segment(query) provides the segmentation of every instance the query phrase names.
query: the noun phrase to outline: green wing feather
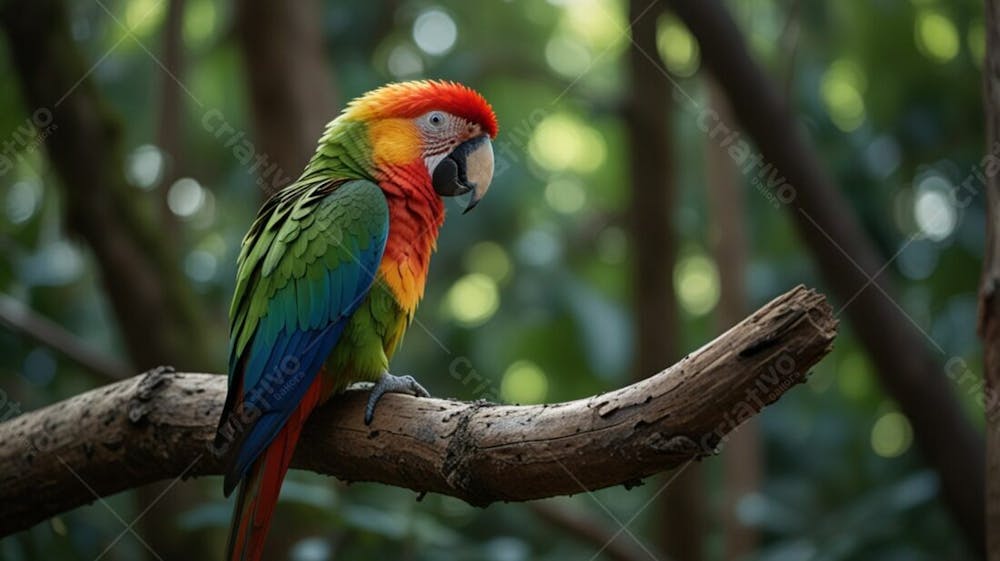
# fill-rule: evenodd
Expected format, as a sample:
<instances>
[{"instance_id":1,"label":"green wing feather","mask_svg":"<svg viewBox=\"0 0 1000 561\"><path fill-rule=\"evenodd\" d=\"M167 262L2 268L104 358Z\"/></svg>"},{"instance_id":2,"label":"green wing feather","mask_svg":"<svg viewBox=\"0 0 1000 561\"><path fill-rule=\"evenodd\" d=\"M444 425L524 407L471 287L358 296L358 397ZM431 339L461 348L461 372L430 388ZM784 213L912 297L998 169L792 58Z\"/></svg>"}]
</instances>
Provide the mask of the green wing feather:
<instances>
[{"instance_id":1,"label":"green wing feather","mask_svg":"<svg viewBox=\"0 0 1000 561\"><path fill-rule=\"evenodd\" d=\"M231 309L229 390L217 437L217 444L233 412L242 404L250 403L262 412L251 427L245 427L233 438L239 450L227 475L227 486L236 482L284 424L338 340L349 318L368 292L383 253L389 225L388 208L380 188L367 180L301 184L284 189L265 204L244 241L238 261L237 284ZM294 357L297 368L287 373L282 362ZM264 398L254 397L266 390Z\"/></svg>"}]
</instances>

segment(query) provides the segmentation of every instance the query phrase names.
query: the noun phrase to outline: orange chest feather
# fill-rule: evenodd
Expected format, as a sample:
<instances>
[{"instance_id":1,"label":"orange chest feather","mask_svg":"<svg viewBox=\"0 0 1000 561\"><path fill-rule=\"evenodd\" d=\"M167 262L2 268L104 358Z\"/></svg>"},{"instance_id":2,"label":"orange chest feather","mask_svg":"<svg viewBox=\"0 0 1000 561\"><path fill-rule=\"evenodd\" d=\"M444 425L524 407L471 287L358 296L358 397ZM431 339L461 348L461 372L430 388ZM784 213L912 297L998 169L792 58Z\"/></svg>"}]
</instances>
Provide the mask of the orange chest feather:
<instances>
[{"instance_id":1,"label":"orange chest feather","mask_svg":"<svg viewBox=\"0 0 1000 561\"><path fill-rule=\"evenodd\" d=\"M431 188L430 193L410 192L404 197L383 185L389 203L390 219L390 229L383 258L378 271L379 277L391 290L397 302L408 318L412 316L423 294L431 256L436 247L437 236L444 217L444 206Z\"/></svg>"}]
</instances>

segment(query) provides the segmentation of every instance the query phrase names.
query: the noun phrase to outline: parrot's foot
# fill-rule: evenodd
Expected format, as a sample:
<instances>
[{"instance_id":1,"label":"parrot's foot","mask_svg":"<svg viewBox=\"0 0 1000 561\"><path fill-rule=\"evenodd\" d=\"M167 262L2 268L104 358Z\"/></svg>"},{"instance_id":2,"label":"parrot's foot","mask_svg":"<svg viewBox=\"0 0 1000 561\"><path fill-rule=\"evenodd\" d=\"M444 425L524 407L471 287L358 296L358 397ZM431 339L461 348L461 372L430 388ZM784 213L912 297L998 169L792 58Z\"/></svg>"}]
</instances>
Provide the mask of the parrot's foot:
<instances>
[{"instance_id":1,"label":"parrot's foot","mask_svg":"<svg viewBox=\"0 0 1000 561\"><path fill-rule=\"evenodd\" d=\"M417 397L430 397L429 392L418 383L413 377L408 375L402 376L396 376L384 371L378 382L372 387L370 395L365 411L365 424L370 425L373 419L376 406L383 395L387 393L400 393L413 395Z\"/></svg>"}]
</instances>

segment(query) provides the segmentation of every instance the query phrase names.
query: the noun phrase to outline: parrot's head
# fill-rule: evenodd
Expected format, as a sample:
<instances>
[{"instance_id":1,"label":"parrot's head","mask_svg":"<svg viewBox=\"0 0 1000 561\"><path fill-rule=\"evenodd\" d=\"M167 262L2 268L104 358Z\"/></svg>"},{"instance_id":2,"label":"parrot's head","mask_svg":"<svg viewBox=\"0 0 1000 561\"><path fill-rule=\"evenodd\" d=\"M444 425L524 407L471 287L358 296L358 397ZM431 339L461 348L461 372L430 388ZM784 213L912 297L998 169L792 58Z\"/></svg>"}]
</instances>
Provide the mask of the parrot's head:
<instances>
[{"instance_id":1,"label":"parrot's head","mask_svg":"<svg viewBox=\"0 0 1000 561\"><path fill-rule=\"evenodd\" d=\"M417 182L433 188L439 196L448 197L472 193L465 212L476 206L486 193L492 180L494 164L492 142L498 131L497 119L489 103L479 93L461 84L445 81L413 81L387 85L372 91L352 101L341 117L347 120L365 122L375 168L384 173L394 170L405 170L405 174L418 173Z\"/></svg>"}]
</instances>

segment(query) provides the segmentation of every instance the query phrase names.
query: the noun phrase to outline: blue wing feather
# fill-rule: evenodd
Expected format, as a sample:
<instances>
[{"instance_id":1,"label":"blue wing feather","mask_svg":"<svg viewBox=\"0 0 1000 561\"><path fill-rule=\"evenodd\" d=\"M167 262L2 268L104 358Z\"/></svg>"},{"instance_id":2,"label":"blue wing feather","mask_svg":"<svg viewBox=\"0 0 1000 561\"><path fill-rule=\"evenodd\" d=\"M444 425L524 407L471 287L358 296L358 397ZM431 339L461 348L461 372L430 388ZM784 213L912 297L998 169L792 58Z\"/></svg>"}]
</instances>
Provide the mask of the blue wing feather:
<instances>
[{"instance_id":1,"label":"blue wing feather","mask_svg":"<svg viewBox=\"0 0 1000 561\"><path fill-rule=\"evenodd\" d=\"M257 242L270 231L270 248L258 248L256 262L248 263L255 253L244 250L239 267L253 266L254 279L242 287L238 285L231 314L234 319L231 349L229 394L220 425L220 435L229 415L241 406L257 416L236 438L237 453L232 457L226 480L227 494L280 431L291 414L295 410L341 336L348 322L369 291L383 254L388 233L388 211L384 196L375 184L365 181L353 181L336 185L319 197L311 190L264 207L271 215L257 218L262 227L251 229L245 244ZM253 333L241 353L237 342L247 322L253 319L253 300L269 294L266 311L252 327ZM309 203L315 205L299 240L275 215L284 212L284 219L307 216ZM284 270L293 271L290 279L274 279L273 273Z\"/></svg>"}]
</instances>

